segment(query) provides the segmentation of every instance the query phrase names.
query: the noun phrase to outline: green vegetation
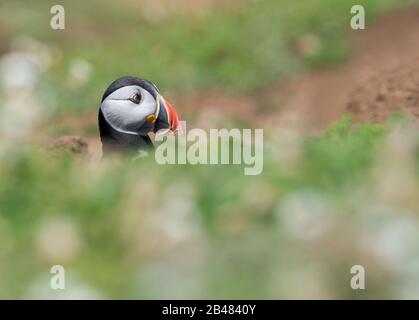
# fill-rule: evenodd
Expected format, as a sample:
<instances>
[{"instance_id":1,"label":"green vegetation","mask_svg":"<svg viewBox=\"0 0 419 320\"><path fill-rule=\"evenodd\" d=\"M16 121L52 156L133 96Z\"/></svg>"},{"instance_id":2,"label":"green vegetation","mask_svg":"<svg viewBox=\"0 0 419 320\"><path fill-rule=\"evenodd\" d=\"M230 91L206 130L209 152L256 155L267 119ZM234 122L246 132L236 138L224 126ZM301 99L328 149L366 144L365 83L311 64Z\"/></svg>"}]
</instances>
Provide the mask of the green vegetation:
<instances>
[{"instance_id":1,"label":"green vegetation","mask_svg":"<svg viewBox=\"0 0 419 320\"><path fill-rule=\"evenodd\" d=\"M186 11L177 12L156 23L151 19L156 13L144 12L144 7L133 3L122 5L118 2L108 1L105 6L100 0L83 1L77 0L65 2L67 30L54 32L49 29L49 8L55 3L49 0L35 1L24 1L4 0L0 6L0 18L5 29L0 35L9 40L16 34L26 34L45 42L56 50L54 54L57 60L45 80L52 89L60 103L56 107L63 111L91 112L98 104L98 94L114 79L122 75L139 75L153 80L165 91L180 91L218 87L228 90L253 91L291 73L312 67L328 65L340 62L348 55L348 45L343 38L348 30L352 1L318 0L293 1L289 0L267 0L252 2L224 10L220 8L195 16ZM74 88L66 81L71 60L78 57L85 59L92 64L92 79L85 86ZM365 6L369 21L379 13L397 4L413 2L397 0L378 0L374 1L357 1ZM295 52L295 47L303 36L313 36L315 43L312 53L301 55Z\"/></svg>"},{"instance_id":2,"label":"green vegetation","mask_svg":"<svg viewBox=\"0 0 419 320\"><path fill-rule=\"evenodd\" d=\"M382 170L385 176L388 159L379 157L386 148L391 156L390 137L401 133L401 142L406 139L400 124L395 126L369 125L353 126L349 118L344 118L320 138L304 138L295 144L294 156L290 159L282 148L265 150L265 166L262 175L254 177L244 176L239 166L157 166L152 157L148 160L132 162L127 159L112 160L86 165L74 158L62 157L45 160L51 155L31 149L7 153L2 157L0 199L1 207L0 298L31 296L32 284L44 281L44 287L49 285L48 271L51 264L64 264L69 275L79 280L67 280L69 293L84 291L76 286L79 281L95 289L93 296L117 298L183 297L196 298L264 298L311 297L315 292L299 292L299 277L315 277L306 286L323 291L326 297L351 298L355 293L347 289L348 263L363 261L370 266L369 272L379 274L388 272L379 262L386 263L387 257L368 257L356 244L356 239L365 235L357 225L363 219L361 213L375 202L381 201L380 182L375 179L376 170ZM391 274L387 280L370 278L367 297L388 297L399 292L388 291L394 281ZM63 241L52 237L47 226L58 221L69 240ZM396 199L387 199L389 209L399 212L409 209L408 202L398 203ZM406 169L410 156L402 162L393 153L400 175ZM45 288L36 294L47 297L61 294ZM413 187L406 192L416 197L418 190ZM334 244L336 233L341 233L341 238ZM278 138L290 137L287 133L281 133ZM417 173L408 171L416 181ZM412 149L412 160L417 157Z\"/></svg>"}]
</instances>

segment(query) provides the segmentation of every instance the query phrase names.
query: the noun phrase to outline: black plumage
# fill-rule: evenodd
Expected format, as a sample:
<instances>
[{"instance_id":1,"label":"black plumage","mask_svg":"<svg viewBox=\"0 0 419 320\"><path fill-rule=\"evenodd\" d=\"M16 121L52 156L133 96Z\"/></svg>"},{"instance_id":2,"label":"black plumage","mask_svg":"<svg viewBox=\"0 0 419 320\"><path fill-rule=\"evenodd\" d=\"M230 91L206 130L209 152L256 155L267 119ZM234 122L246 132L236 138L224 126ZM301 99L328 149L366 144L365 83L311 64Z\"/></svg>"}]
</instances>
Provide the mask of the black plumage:
<instances>
[{"instance_id":1,"label":"black plumage","mask_svg":"<svg viewBox=\"0 0 419 320\"><path fill-rule=\"evenodd\" d=\"M109 124L105 117L101 108L99 109L98 120L103 153L105 155L117 152L136 152L153 150L154 146L148 134L135 134L125 133L116 129ZM138 86L149 92L154 99L162 106L159 111L158 116L155 121L152 131L156 132L161 129L170 128L169 117L167 106L158 89L153 83L147 80L131 76L124 76L112 82L106 90L102 97L101 104L110 95L118 89L128 86Z\"/></svg>"}]
</instances>

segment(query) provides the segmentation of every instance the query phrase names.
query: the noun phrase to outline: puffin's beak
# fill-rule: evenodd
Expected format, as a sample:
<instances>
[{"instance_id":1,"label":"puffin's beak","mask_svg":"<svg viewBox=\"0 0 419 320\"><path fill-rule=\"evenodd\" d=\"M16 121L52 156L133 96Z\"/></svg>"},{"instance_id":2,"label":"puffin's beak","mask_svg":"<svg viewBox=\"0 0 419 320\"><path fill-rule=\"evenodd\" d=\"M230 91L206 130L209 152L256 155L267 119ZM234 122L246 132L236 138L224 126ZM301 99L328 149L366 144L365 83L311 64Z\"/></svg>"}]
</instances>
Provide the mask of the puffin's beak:
<instances>
[{"instance_id":1,"label":"puffin's beak","mask_svg":"<svg viewBox=\"0 0 419 320\"><path fill-rule=\"evenodd\" d=\"M158 104L156 114L150 115L146 118L146 122L156 123L155 130L157 131L163 129L167 130L168 132L175 133L180 129L180 122L179 117L176 111L172 105L166 100L162 96L158 96Z\"/></svg>"},{"instance_id":2,"label":"puffin's beak","mask_svg":"<svg viewBox=\"0 0 419 320\"><path fill-rule=\"evenodd\" d=\"M170 102L163 100L165 105L164 105L167 110L167 112L169 116L169 127L171 131L176 132L179 128L179 121L180 123L179 117L176 111Z\"/></svg>"}]
</instances>

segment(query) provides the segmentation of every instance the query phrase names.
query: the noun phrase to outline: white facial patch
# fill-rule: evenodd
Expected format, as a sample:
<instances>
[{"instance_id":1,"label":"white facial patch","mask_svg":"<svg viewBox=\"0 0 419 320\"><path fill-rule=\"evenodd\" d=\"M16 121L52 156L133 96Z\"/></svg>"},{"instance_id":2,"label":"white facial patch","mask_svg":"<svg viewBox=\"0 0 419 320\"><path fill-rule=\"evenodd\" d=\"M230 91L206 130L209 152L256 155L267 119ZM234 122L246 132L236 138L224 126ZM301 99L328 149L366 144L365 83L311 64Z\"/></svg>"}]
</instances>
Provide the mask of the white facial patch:
<instances>
[{"instance_id":1,"label":"white facial patch","mask_svg":"<svg viewBox=\"0 0 419 320\"><path fill-rule=\"evenodd\" d=\"M147 116L156 113L157 105L156 101L152 95L146 90L139 86L132 85L134 86L125 86L111 93L109 96L105 98L101 105L101 109L105 119L111 127L120 132L138 135L144 135L153 130L154 124L146 121ZM129 99L138 94L142 97L139 105L129 100Z\"/></svg>"}]
</instances>

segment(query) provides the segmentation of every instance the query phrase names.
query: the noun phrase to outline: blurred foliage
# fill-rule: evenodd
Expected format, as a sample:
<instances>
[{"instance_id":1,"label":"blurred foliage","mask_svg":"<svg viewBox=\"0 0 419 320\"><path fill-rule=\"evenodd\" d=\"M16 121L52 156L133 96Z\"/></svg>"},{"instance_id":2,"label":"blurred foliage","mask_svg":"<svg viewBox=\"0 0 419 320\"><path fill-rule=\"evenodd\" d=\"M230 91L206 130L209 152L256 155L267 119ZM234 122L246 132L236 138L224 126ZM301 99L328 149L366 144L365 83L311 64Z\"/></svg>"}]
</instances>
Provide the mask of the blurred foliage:
<instances>
[{"instance_id":1,"label":"blurred foliage","mask_svg":"<svg viewBox=\"0 0 419 320\"><path fill-rule=\"evenodd\" d=\"M414 263L414 255L398 258L398 243L405 241L419 242L418 234L399 234L395 245L382 249L386 255L374 246L376 224L366 234L374 239L361 245L357 242L364 237L363 220L376 216L367 210L391 211L390 215L380 213L381 219L394 219L387 225L389 237L398 220L409 219L412 226L418 226L417 216L400 213L417 209L418 185L404 185L400 191L395 176L384 181L389 184L391 197L381 194L382 180L376 180L377 169L383 177L389 172L409 170L408 162L413 159L417 164L418 135L404 129L410 125L405 122L392 126L366 124L354 126L349 118L340 121L321 137L292 140L298 151L291 159L285 146L292 135L286 132L267 133L267 144L274 143L278 147L265 149L264 173L258 177L244 176L242 166L158 166L152 157L136 162L125 159L109 159L100 163L59 156L52 159L49 153L31 148L4 152L2 156L0 198L1 207L0 294L1 298L74 296L121 298L372 298L404 297L403 287L394 289L395 281L405 274L388 266L397 262L404 266ZM368 269L368 290L362 293L349 290L349 268L358 262ZM64 293L49 290L48 270L52 264L64 264L69 278ZM413 139L414 146L402 163L394 149ZM48 231L57 221L63 230L57 235ZM386 150L398 164L394 167L381 153ZM399 192L413 201L397 202ZM417 172L407 171L417 184ZM397 147L392 144L396 134ZM417 297L419 292L410 293Z\"/></svg>"},{"instance_id":2,"label":"blurred foliage","mask_svg":"<svg viewBox=\"0 0 419 320\"><path fill-rule=\"evenodd\" d=\"M344 36L348 29L352 1L318 0L293 1L289 0L275 0L243 1L231 7L225 6L222 1L214 1L215 5L203 13L198 15L181 8L173 13L168 9L161 14L165 1L123 1L123 4L113 1L92 0L88 1L75 0L62 2L66 10L66 30L53 32L49 28L50 8L55 2L50 0L28 1L4 0L0 5L0 20L4 30L1 34L4 47L17 34L24 34L41 40L53 48L56 62L44 81L53 88L61 110L91 111L98 103L97 88L105 88L111 80L123 75L137 75L151 79L166 91L181 91L217 87L227 90L253 91L294 71L341 62L350 52ZM91 81L81 88L70 87L65 80L73 57L80 57L91 63L93 72ZM369 24L372 17L395 5L414 2L407 0L369 0L357 2L365 6ZM303 44L306 36L313 38L314 43ZM295 51L301 41L303 54Z\"/></svg>"}]
</instances>

